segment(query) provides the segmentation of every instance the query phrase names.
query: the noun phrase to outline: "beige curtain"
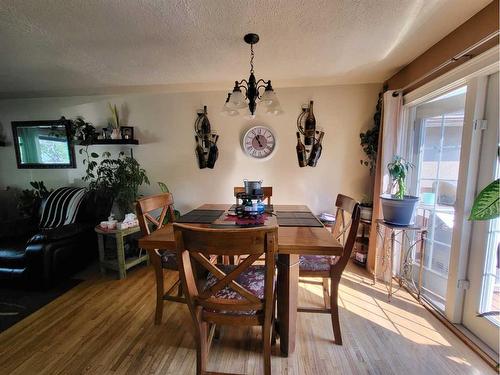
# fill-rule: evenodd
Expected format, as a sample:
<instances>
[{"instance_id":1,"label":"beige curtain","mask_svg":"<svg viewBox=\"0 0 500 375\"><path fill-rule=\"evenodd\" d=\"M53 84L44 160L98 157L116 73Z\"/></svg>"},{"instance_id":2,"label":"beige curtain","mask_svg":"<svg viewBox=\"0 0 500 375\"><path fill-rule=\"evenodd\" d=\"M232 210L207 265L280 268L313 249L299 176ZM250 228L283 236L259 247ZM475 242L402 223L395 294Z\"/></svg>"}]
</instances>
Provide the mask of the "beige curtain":
<instances>
[{"instance_id":1,"label":"beige curtain","mask_svg":"<svg viewBox=\"0 0 500 375\"><path fill-rule=\"evenodd\" d=\"M391 184L390 177L387 170L387 165L392 159L394 155L399 153L399 148L402 130L403 118L403 113L402 109L403 101L401 93L393 97L394 91L386 91L383 97L382 118L379 136L379 143L375 176L373 203L373 212L369 243L369 247L367 265L368 270L372 273L374 272L375 264L377 257L377 241L379 240L376 229L376 220L382 217L381 206L379 196L383 193L390 192Z\"/></svg>"}]
</instances>

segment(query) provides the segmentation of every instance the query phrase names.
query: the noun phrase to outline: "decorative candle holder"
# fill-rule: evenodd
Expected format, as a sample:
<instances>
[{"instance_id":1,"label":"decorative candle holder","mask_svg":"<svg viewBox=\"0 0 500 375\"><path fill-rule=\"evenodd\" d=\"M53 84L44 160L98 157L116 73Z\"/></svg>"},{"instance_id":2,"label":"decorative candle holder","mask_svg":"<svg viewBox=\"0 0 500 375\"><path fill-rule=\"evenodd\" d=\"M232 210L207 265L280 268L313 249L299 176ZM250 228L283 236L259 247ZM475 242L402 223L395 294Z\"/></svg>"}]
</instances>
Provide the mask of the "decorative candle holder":
<instances>
[{"instance_id":1,"label":"decorative candle holder","mask_svg":"<svg viewBox=\"0 0 500 375\"><path fill-rule=\"evenodd\" d=\"M208 168L213 169L219 153L218 148L216 144L218 140L219 136L213 132L207 114L207 106L204 106L203 110L199 110L197 113L198 116L194 124L196 145L195 150L199 168L201 169Z\"/></svg>"}]
</instances>

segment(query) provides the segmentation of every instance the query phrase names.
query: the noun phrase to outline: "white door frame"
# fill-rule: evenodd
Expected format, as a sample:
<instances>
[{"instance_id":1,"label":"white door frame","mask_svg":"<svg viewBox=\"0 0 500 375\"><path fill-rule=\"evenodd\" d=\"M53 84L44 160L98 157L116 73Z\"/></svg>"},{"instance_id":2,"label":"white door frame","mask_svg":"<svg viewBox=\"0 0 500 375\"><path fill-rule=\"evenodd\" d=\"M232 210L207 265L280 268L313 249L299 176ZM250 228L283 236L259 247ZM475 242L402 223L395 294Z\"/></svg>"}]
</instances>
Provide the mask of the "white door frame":
<instances>
[{"instance_id":1,"label":"white door frame","mask_svg":"<svg viewBox=\"0 0 500 375\"><path fill-rule=\"evenodd\" d=\"M482 295L483 277L486 264L486 258L488 254L488 234L491 221L476 221L472 223L472 239L470 248L471 256L469 257L468 272L467 276L470 281L470 287L465 294L463 313L463 324L498 354L499 348L498 336L499 328L498 324L486 317L479 317L476 315L480 312L480 304ZM481 164L477 181L478 183L477 188L480 189L489 184L495 177L497 161L499 125L498 112L498 107L496 113L490 109L491 112L485 114L485 118L488 122L487 129L483 130L481 149ZM486 99L488 103L496 102L498 106L498 90L496 98L492 97ZM492 86L488 85L488 92L487 96L494 94ZM496 84L498 84L498 78Z\"/></svg>"},{"instance_id":2,"label":"white door frame","mask_svg":"<svg viewBox=\"0 0 500 375\"><path fill-rule=\"evenodd\" d=\"M487 80L486 75L470 79L467 84L464 124L463 129L459 172L455 210L455 217L450 256L445 311L446 316L452 323L458 323L462 321L463 302L466 282L459 282L467 279L467 272L472 224L468 219L475 197L479 163L481 136L481 130L477 125L479 120L484 119L484 114Z\"/></svg>"},{"instance_id":3,"label":"white door frame","mask_svg":"<svg viewBox=\"0 0 500 375\"><path fill-rule=\"evenodd\" d=\"M405 119L411 116L410 108L461 86L467 85L467 94L460 160L459 181L455 211L455 217L459 219L454 224L458 230L454 230L451 249L445 312L447 319L454 323L461 323L462 317L464 296L463 283L458 288L459 280L465 280L468 265L471 224L466 220L474 198L478 170L480 139L480 131L474 129L476 120L483 119L486 90L487 76L498 71L500 46L495 46L489 50L404 96Z\"/></svg>"}]
</instances>

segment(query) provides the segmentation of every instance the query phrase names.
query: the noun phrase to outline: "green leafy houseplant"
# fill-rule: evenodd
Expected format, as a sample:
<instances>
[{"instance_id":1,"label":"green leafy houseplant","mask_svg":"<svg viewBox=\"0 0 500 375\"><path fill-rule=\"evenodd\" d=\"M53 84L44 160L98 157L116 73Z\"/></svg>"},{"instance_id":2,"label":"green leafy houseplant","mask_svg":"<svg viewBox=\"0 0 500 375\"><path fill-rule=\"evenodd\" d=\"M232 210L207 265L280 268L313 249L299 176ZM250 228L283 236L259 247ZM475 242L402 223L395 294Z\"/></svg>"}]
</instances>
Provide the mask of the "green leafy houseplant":
<instances>
[{"instance_id":1,"label":"green leafy houseplant","mask_svg":"<svg viewBox=\"0 0 500 375\"><path fill-rule=\"evenodd\" d=\"M360 160L361 164L368 167L371 175L375 171L378 149L378 143L380 127L383 94L379 93L378 99L376 107L376 111L373 117L373 127L369 129L365 132L360 134L360 144L363 150L366 155L365 159Z\"/></svg>"},{"instance_id":2,"label":"green leafy houseplant","mask_svg":"<svg viewBox=\"0 0 500 375\"><path fill-rule=\"evenodd\" d=\"M392 162L389 163L387 167L390 175L394 183L397 187L397 190L395 196L399 199L403 200L405 195L406 189L406 181L410 168L413 168L413 164L409 162L400 156L395 155Z\"/></svg>"},{"instance_id":3,"label":"green leafy houseplant","mask_svg":"<svg viewBox=\"0 0 500 375\"><path fill-rule=\"evenodd\" d=\"M108 106L112 115L112 119L113 121L111 124L114 129L119 129L120 127L120 120L119 115L116 104L112 105L110 104L112 103L108 103Z\"/></svg>"},{"instance_id":4,"label":"green leafy houseplant","mask_svg":"<svg viewBox=\"0 0 500 375\"><path fill-rule=\"evenodd\" d=\"M149 184L149 180L144 169L140 165L132 156L126 156L122 151L116 159L112 159L109 151L102 154L103 159L98 163L95 159L99 158L98 153L91 153L83 163L87 165L86 174L82 179L89 183L89 189L100 193L111 194L122 214L134 209L133 204L139 196L138 191L139 187L144 184Z\"/></svg>"},{"instance_id":5,"label":"green leafy houseplant","mask_svg":"<svg viewBox=\"0 0 500 375\"><path fill-rule=\"evenodd\" d=\"M478 195L474 201L469 220L475 221L488 220L494 219L500 216L500 179L497 179L484 188Z\"/></svg>"},{"instance_id":6,"label":"green leafy houseplant","mask_svg":"<svg viewBox=\"0 0 500 375\"><path fill-rule=\"evenodd\" d=\"M69 120L71 124L71 137L75 140L79 141L79 144L84 145L90 145L97 137L96 129L91 123L84 121L83 117L79 117L73 120ZM64 119L64 117L61 118Z\"/></svg>"},{"instance_id":7,"label":"green leafy houseplant","mask_svg":"<svg viewBox=\"0 0 500 375\"><path fill-rule=\"evenodd\" d=\"M44 199L51 193L45 186L43 181L33 181L29 183L34 189L26 189L21 192L18 197L17 207L22 214L26 216L34 218L38 216L38 212L43 199Z\"/></svg>"},{"instance_id":8,"label":"green leafy houseplant","mask_svg":"<svg viewBox=\"0 0 500 375\"><path fill-rule=\"evenodd\" d=\"M393 190L395 186L397 189L395 194L383 194L380 196L382 205L382 209L384 220L385 222L393 225L404 226L411 225L419 198L418 196L405 195L406 191L406 181L409 172L413 165L409 162L400 156L395 155L392 161L387 166L390 175L393 182L391 190Z\"/></svg>"}]
</instances>

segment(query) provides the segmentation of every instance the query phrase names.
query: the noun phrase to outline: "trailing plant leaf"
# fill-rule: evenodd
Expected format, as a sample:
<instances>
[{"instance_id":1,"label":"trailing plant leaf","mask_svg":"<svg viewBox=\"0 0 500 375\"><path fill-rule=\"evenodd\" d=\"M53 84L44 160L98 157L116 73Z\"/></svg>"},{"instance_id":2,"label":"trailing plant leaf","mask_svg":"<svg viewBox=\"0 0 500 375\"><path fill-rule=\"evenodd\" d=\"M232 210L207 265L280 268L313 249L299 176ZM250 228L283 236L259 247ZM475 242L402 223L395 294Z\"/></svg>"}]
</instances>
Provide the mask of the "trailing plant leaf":
<instances>
[{"instance_id":1,"label":"trailing plant leaf","mask_svg":"<svg viewBox=\"0 0 500 375\"><path fill-rule=\"evenodd\" d=\"M497 179L484 188L478 195L475 199L471 212L469 219L475 221L489 220L494 219L500 216L500 179Z\"/></svg>"},{"instance_id":2,"label":"trailing plant leaf","mask_svg":"<svg viewBox=\"0 0 500 375\"><path fill-rule=\"evenodd\" d=\"M166 184L162 182L158 182L158 184L160 188L161 192L165 193L169 193L170 192Z\"/></svg>"},{"instance_id":3,"label":"trailing plant leaf","mask_svg":"<svg viewBox=\"0 0 500 375\"><path fill-rule=\"evenodd\" d=\"M45 186L43 181L33 181L29 184L35 189L25 189L18 195L17 200L18 198L17 206L20 212L25 215L31 217L37 217L39 209L43 199L44 199L51 193Z\"/></svg>"},{"instance_id":4,"label":"trailing plant leaf","mask_svg":"<svg viewBox=\"0 0 500 375\"><path fill-rule=\"evenodd\" d=\"M108 103L109 108L111 112L114 123L113 125L112 123L113 128L118 129L120 128L120 124L118 111L116 105L111 105L111 103Z\"/></svg>"},{"instance_id":5,"label":"trailing plant leaf","mask_svg":"<svg viewBox=\"0 0 500 375\"><path fill-rule=\"evenodd\" d=\"M382 108L383 92L379 93L377 104L376 107L376 111L373 118L373 127L369 129L365 132L359 134L360 138L360 144L362 148L366 155L366 159L360 161L361 165L368 166L371 174L373 174L376 166L377 155L378 149L378 140L379 136L381 115Z\"/></svg>"},{"instance_id":6,"label":"trailing plant leaf","mask_svg":"<svg viewBox=\"0 0 500 375\"><path fill-rule=\"evenodd\" d=\"M90 123L85 121L82 117L79 117L74 120L69 120L71 125L71 138L77 139L79 144L88 146L88 145L92 144L97 137L96 128ZM82 152L80 149L80 155Z\"/></svg>"},{"instance_id":7,"label":"trailing plant leaf","mask_svg":"<svg viewBox=\"0 0 500 375\"><path fill-rule=\"evenodd\" d=\"M161 192L165 193L169 193L170 192L166 184L162 182L158 182ZM174 220L171 220L171 216L170 211L167 211L167 213L164 219L163 224L169 223L170 222ZM181 216L179 211L178 210L174 210L175 220L178 220L180 217Z\"/></svg>"}]
</instances>

